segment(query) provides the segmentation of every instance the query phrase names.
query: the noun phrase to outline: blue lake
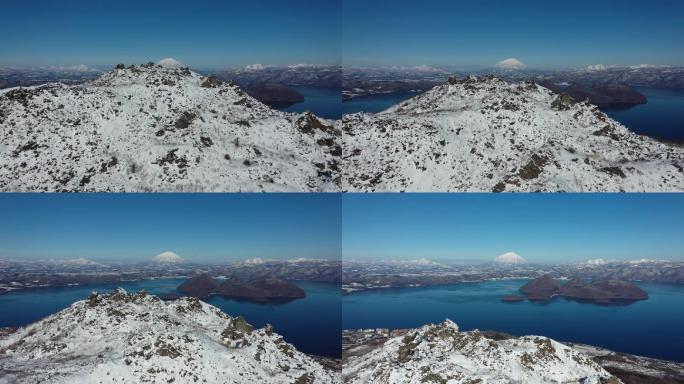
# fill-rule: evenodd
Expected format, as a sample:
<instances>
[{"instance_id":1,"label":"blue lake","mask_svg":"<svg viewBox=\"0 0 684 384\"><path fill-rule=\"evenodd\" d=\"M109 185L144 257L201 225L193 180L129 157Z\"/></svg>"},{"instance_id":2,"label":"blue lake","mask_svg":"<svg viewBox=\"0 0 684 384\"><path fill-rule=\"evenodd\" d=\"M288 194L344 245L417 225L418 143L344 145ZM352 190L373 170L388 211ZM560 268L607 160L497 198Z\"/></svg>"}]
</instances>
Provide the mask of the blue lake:
<instances>
[{"instance_id":1,"label":"blue lake","mask_svg":"<svg viewBox=\"0 0 684 384\"><path fill-rule=\"evenodd\" d=\"M641 93L647 97L647 104L639 105L630 108L614 109L604 109L604 112L612 118L620 122L636 133L668 141L684 142L684 90L673 90L646 88L635 88Z\"/></svg>"},{"instance_id":2,"label":"blue lake","mask_svg":"<svg viewBox=\"0 0 684 384\"><path fill-rule=\"evenodd\" d=\"M337 89L303 86L292 86L290 87L298 91L305 98L304 102L295 104L286 108L280 109L286 112L291 112L300 113L310 111L320 117L328 119L341 119L342 114L341 103L341 91Z\"/></svg>"},{"instance_id":3,"label":"blue lake","mask_svg":"<svg viewBox=\"0 0 684 384\"><path fill-rule=\"evenodd\" d=\"M361 112L375 113L380 112L392 106L412 97L417 95L419 93L411 92L405 92L401 93L397 93L363 96L357 97L342 103L342 110L344 114L349 114Z\"/></svg>"},{"instance_id":4,"label":"blue lake","mask_svg":"<svg viewBox=\"0 0 684 384\"><path fill-rule=\"evenodd\" d=\"M495 330L517 335L542 335L561 341L579 342L608 348L612 350L652 357L684 362L684 333L681 328L684 317L684 286L676 286L652 284L638 284L650 294L650 299L625 306L603 306L557 299L547 304L532 303L528 301L517 303L505 303L500 300L504 295L516 293L525 280L506 280L445 286L364 291L342 297L342 325L344 329L375 328L413 328L428 323L436 323L448 318L454 321L463 329Z\"/></svg>"},{"instance_id":5,"label":"blue lake","mask_svg":"<svg viewBox=\"0 0 684 384\"><path fill-rule=\"evenodd\" d=\"M307 282L294 282L306 292L306 298L283 304L258 304L246 302L239 302L218 297L213 297L207 301L232 316L243 315L253 326L262 327L268 323L272 324L275 330L302 352L322 356L337 357L341 356L341 318L340 305L341 295L339 285ZM26 290L0 295L0 327L26 325L67 307L74 302L85 299L92 291L107 292L122 287L130 292L142 289L154 294L177 293L176 289L185 279L159 279L146 281L59 288L50 288Z\"/></svg>"},{"instance_id":6,"label":"blue lake","mask_svg":"<svg viewBox=\"0 0 684 384\"><path fill-rule=\"evenodd\" d=\"M684 142L684 90L673 90L646 88L635 88L649 99L647 103L629 108L611 109L604 109L604 112L636 133L667 141ZM416 95L415 93L396 93L358 97L342 103L342 110L344 114L362 112L377 113Z\"/></svg>"}]
</instances>

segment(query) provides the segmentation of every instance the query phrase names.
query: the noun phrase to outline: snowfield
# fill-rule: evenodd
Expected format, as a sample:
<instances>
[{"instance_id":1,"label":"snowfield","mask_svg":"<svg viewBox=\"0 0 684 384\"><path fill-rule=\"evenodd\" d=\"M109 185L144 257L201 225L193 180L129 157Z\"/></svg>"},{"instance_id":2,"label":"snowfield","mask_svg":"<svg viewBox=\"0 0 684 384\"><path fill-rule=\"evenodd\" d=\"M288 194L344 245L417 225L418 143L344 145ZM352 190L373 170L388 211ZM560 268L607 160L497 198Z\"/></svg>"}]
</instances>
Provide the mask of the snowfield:
<instances>
[{"instance_id":1,"label":"snowfield","mask_svg":"<svg viewBox=\"0 0 684 384\"><path fill-rule=\"evenodd\" d=\"M404 336L390 339L381 346L359 356L352 356L344 363L342 375L345 383L354 384L409 384L432 383L465 384L509 384L513 383L540 384L557 383L572 384L617 384L621 382L588 357L576 350L545 337L531 336L501 340L488 339L478 331L460 332L456 324L448 320L440 324L424 326L410 331Z\"/></svg>"},{"instance_id":2,"label":"snowfield","mask_svg":"<svg viewBox=\"0 0 684 384\"><path fill-rule=\"evenodd\" d=\"M128 67L120 65L93 81L80 85L51 84L28 88L16 88L0 91L0 191L340 191L338 162L341 152L339 122L322 120L311 114L292 114L273 110L247 95L236 86L211 77L207 78L175 65L148 64Z\"/></svg>"},{"instance_id":3,"label":"snowfield","mask_svg":"<svg viewBox=\"0 0 684 384\"><path fill-rule=\"evenodd\" d=\"M509 83L492 76L478 77L471 76L464 79L451 78L444 84L377 114L360 113L343 116L343 154L342 172L343 189L347 191L472 191L476 192L533 191L599 192L612 191L684 191L684 148L659 142L630 132L625 127L609 118L595 106L559 95L531 82Z\"/></svg>"},{"instance_id":4,"label":"snowfield","mask_svg":"<svg viewBox=\"0 0 684 384\"><path fill-rule=\"evenodd\" d=\"M75 303L70 307L0 339L0 383L182 383L279 383L296 384L341 383L339 373L327 369L286 342L269 327L254 330L244 319L230 317L214 307L193 298L183 298L167 303L154 296L142 292L130 294L120 289L110 294L93 294L86 300Z\"/></svg>"}]
</instances>

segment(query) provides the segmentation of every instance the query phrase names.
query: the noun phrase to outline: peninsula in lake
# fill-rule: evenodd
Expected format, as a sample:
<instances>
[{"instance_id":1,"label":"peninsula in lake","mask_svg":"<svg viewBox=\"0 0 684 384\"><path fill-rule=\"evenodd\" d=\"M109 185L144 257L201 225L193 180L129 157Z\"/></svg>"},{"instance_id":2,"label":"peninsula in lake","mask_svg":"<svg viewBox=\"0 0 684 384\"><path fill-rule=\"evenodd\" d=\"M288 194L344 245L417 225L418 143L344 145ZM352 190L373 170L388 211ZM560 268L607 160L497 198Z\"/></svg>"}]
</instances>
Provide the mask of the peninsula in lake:
<instances>
[{"instance_id":1,"label":"peninsula in lake","mask_svg":"<svg viewBox=\"0 0 684 384\"><path fill-rule=\"evenodd\" d=\"M272 278L264 279L259 279L243 282L235 278L221 281L213 278L207 274L202 274L186 281L178 287L178 291L189 296L200 298L206 298L212 295L216 295L232 299L259 302L287 302L305 297L305 292L297 286L284 280Z\"/></svg>"},{"instance_id":2,"label":"peninsula in lake","mask_svg":"<svg viewBox=\"0 0 684 384\"><path fill-rule=\"evenodd\" d=\"M571 280L564 284L548 275L544 275L528 282L520 288L520 292L524 293L530 301L548 301L555 297L563 297L567 299L598 304L626 304L641 300L648 300L648 293L630 282L619 280L605 280L587 281L577 278ZM512 301L507 296L503 301Z\"/></svg>"}]
</instances>

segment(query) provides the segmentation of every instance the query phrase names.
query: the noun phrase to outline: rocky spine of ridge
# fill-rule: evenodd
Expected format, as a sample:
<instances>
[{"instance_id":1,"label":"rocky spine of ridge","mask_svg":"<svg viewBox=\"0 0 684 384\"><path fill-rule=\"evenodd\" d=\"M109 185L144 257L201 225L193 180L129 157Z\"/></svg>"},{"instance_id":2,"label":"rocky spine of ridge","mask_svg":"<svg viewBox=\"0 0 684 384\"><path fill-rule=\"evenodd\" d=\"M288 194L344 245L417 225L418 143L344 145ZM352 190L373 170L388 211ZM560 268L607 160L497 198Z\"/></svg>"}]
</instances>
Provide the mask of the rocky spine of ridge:
<instances>
[{"instance_id":1,"label":"rocky spine of ridge","mask_svg":"<svg viewBox=\"0 0 684 384\"><path fill-rule=\"evenodd\" d=\"M109 294L93 294L88 298L44 319L0 338L0 383L100 383L104 382L225 383L296 383L300 384L341 383L338 373L328 369L287 343L269 326L256 330L243 319L228 316L215 307L189 297L167 302L143 292L130 294L121 289Z\"/></svg>"},{"instance_id":2,"label":"rocky spine of ridge","mask_svg":"<svg viewBox=\"0 0 684 384\"><path fill-rule=\"evenodd\" d=\"M442 323L409 330L402 336L382 338L376 343L369 341L370 345L362 344L349 349L343 355L343 366L342 375L345 383L409 384L428 383L472 384L513 383L543 384L550 383L603 384L623 383L585 355L570 347L542 336L506 337L495 337L479 331L460 332L456 324L448 320Z\"/></svg>"},{"instance_id":3,"label":"rocky spine of ridge","mask_svg":"<svg viewBox=\"0 0 684 384\"><path fill-rule=\"evenodd\" d=\"M492 76L479 77L472 76L462 79L452 77L445 83L377 114L361 113L346 115L342 122L344 134L343 189L347 191L467 191L490 192L519 191L566 191L588 192L611 191L680 191L684 189L684 149L635 134L600 111L597 106L584 102L578 102L566 94L557 94L532 82L510 83Z\"/></svg>"},{"instance_id":4,"label":"rocky spine of ridge","mask_svg":"<svg viewBox=\"0 0 684 384\"><path fill-rule=\"evenodd\" d=\"M150 63L136 66L119 65L94 80L78 85L49 84L35 87L0 90L0 191L338 191L340 187L341 132L337 122L320 119L311 113L293 114L274 110L256 100L231 83L200 75L186 68L168 68Z\"/></svg>"},{"instance_id":5,"label":"rocky spine of ridge","mask_svg":"<svg viewBox=\"0 0 684 384\"><path fill-rule=\"evenodd\" d=\"M285 302L306 297L304 290L289 282L279 279L257 279L244 282L234 279L230 279L220 282L212 278L206 274L201 274L184 282L178 287L178 291L188 295L200 298L207 298L212 295L216 295L241 300L245 300L257 302Z\"/></svg>"}]
</instances>

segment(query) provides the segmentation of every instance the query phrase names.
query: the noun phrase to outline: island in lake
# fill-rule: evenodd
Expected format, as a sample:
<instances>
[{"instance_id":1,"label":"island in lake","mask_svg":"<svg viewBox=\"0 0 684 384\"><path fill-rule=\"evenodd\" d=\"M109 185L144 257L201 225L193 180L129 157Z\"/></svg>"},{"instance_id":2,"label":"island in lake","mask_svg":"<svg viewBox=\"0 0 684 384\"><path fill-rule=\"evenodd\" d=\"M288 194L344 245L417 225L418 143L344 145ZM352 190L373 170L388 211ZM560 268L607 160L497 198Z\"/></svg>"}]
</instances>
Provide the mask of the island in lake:
<instances>
[{"instance_id":1,"label":"island in lake","mask_svg":"<svg viewBox=\"0 0 684 384\"><path fill-rule=\"evenodd\" d=\"M288 302L297 299L306 297L304 290L293 284L284 280L272 278L264 279L257 279L245 282L233 278L221 281L217 280L206 274L201 274L182 283L176 290L186 295L196 297L201 299L205 299L212 295L216 295L232 299L259 302Z\"/></svg>"},{"instance_id":2,"label":"island in lake","mask_svg":"<svg viewBox=\"0 0 684 384\"><path fill-rule=\"evenodd\" d=\"M528 282L518 290L525 294L528 300L533 301L548 301L555 297L563 297L567 299L598 304L626 304L641 300L648 300L648 294L644 290L629 282L620 280L585 280L577 278L573 279L563 285L557 280L548 275L544 275ZM520 301L521 296L505 296L502 300L509 302Z\"/></svg>"}]
</instances>

